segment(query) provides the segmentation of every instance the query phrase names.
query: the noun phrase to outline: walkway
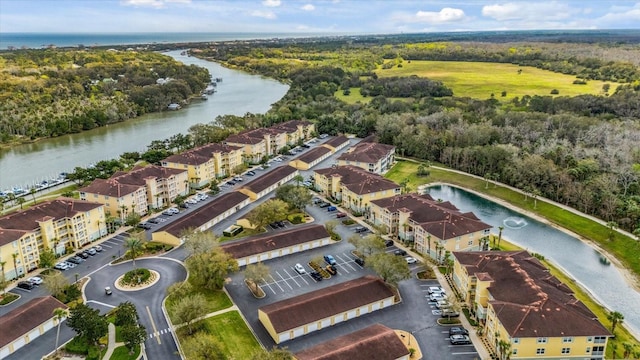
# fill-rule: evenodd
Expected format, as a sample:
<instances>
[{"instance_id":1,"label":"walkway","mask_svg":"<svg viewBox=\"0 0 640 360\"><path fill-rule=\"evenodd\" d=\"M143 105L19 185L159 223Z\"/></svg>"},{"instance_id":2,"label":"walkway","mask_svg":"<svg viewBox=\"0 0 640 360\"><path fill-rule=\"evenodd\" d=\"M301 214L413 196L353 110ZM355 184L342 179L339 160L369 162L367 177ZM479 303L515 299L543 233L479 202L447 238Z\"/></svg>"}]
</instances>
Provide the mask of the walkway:
<instances>
[{"instance_id":1,"label":"walkway","mask_svg":"<svg viewBox=\"0 0 640 360\"><path fill-rule=\"evenodd\" d=\"M116 343L116 328L114 324L109 322L108 327L108 344L106 352L103 358L103 359L108 360L112 356L113 352L117 347L122 346L125 344L122 342Z\"/></svg>"}]
</instances>

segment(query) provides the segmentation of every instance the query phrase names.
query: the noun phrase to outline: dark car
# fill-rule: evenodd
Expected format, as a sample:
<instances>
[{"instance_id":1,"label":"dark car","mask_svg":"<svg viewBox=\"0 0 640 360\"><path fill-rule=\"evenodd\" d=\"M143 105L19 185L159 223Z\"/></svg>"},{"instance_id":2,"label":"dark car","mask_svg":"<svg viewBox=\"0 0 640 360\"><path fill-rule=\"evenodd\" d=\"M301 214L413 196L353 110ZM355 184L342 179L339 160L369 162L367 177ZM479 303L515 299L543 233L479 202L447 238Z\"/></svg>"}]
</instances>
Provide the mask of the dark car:
<instances>
[{"instance_id":1,"label":"dark car","mask_svg":"<svg viewBox=\"0 0 640 360\"><path fill-rule=\"evenodd\" d=\"M276 223L278 227L284 228L286 226L284 221L277 221Z\"/></svg>"},{"instance_id":2,"label":"dark car","mask_svg":"<svg viewBox=\"0 0 640 360\"><path fill-rule=\"evenodd\" d=\"M84 252L80 252L75 255L82 258L82 259L86 259L90 257L90 255L88 253Z\"/></svg>"},{"instance_id":3,"label":"dark car","mask_svg":"<svg viewBox=\"0 0 640 360\"><path fill-rule=\"evenodd\" d=\"M147 220L149 223L157 224L159 223L158 219L154 218Z\"/></svg>"},{"instance_id":4,"label":"dark car","mask_svg":"<svg viewBox=\"0 0 640 360\"><path fill-rule=\"evenodd\" d=\"M321 208L326 208L331 206L331 204L327 202L322 202L317 205Z\"/></svg>"},{"instance_id":5,"label":"dark car","mask_svg":"<svg viewBox=\"0 0 640 360\"><path fill-rule=\"evenodd\" d=\"M139 228L141 228L147 230L151 229L153 227L149 224L145 223L140 223L136 226Z\"/></svg>"},{"instance_id":6,"label":"dark car","mask_svg":"<svg viewBox=\"0 0 640 360\"><path fill-rule=\"evenodd\" d=\"M245 174L249 176L254 176L255 174L255 172L253 171L249 171Z\"/></svg>"},{"instance_id":7,"label":"dark car","mask_svg":"<svg viewBox=\"0 0 640 360\"><path fill-rule=\"evenodd\" d=\"M364 259L360 258L357 258L353 261L359 265L363 267L364 267L365 262Z\"/></svg>"},{"instance_id":8,"label":"dark car","mask_svg":"<svg viewBox=\"0 0 640 360\"><path fill-rule=\"evenodd\" d=\"M394 251L394 255L401 256L406 256L407 254L406 250L398 249Z\"/></svg>"},{"instance_id":9,"label":"dark car","mask_svg":"<svg viewBox=\"0 0 640 360\"><path fill-rule=\"evenodd\" d=\"M454 326L454 327L449 328L449 335L468 335L468 330L462 327L458 326Z\"/></svg>"},{"instance_id":10,"label":"dark car","mask_svg":"<svg viewBox=\"0 0 640 360\"><path fill-rule=\"evenodd\" d=\"M342 218L346 217L346 214L344 213L337 213L336 216L336 218Z\"/></svg>"},{"instance_id":11,"label":"dark car","mask_svg":"<svg viewBox=\"0 0 640 360\"><path fill-rule=\"evenodd\" d=\"M316 281L322 281L322 275L318 272L314 271L309 273L312 278Z\"/></svg>"},{"instance_id":12,"label":"dark car","mask_svg":"<svg viewBox=\"0 0 640 360\"><path fill-rule=\"evenodd\" d=\"M19 283L18 281L17 287L28 290L32 290L35 286L33 283L26 281L20 281Z\"/></svg>"},{"instance_id":13,"label":"dark car","mask_svg":"<svg viewBox=\"0 0 640 360\"><path fill-rule=\"evenodd\" d=\"M393 240L387 239L389 240L385 240L385 245L386 247L390 247L394 245L394 244Z\"/></svg>"},{"instance_id":14,"label":"dark car","mask_svg":"<svg viewBox=\"0 0 640 360\"><path fill-rule=\"evenodd\" d=\"M228 180L227 185L233 186L236 185L236 182L234 181L229 181Z\"/></svg>"},{"instance_id":15,"label":"dark car","mask_svg":"<svg viewBox=\"0 0 640 360\"><path fill-rule=\"evenodd\" d=\"M300 145L304 148L310 148L310 145L306 144L305 144Z\"/></svg>"},{"instance_id":16,"label":"dark car","mask_svg":"<svg viewBox=\"0 0 640 360\"><path fill-rule=\"evenodd\" d=\"M335 206L329 206L328 208L327 206L327 211L330 212L337 211L337 207Z\"/></svg>"},{"instance_id":17,"label":"dark car","mask_svg":"<svg viewBox=\"0 0 640 360\"><path fill-rule=\"evenodd\" d=\"M358 233L362 233L367 231L367 228L360 226L354 228L354 232Z\"/></svg>"}]
</instances>

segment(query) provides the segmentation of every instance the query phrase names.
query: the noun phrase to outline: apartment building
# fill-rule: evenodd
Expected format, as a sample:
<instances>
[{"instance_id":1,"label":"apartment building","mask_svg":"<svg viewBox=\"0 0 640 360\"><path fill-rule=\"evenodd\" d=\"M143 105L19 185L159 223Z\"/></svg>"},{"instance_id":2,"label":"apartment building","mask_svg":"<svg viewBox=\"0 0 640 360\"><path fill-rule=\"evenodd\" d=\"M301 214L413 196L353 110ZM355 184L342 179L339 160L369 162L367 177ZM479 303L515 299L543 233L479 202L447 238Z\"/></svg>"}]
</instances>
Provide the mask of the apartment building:
<instances>
[{"instance_id":1,"label":"apartment building","mask_svg":"<svg viewBox=\"0 0 640 360\"><path fill-rule=\"evenodd\" d=\"M243 148L239 146L226 145L215 143L211 143L184 152L180 154L172 155L161 161L161 166L175 169L186 170L189 182L193 187L198 188L206 185L219 178L227 177L232 174L237 167L243 164Z\"/></svg>"},{"instance_id":2,"label":"apartment building","mask_svg":"<svg viewBox=\"0 0 640 360\"><path fill-rule=\"evenodd\" d=\"M482 241L489 237L491 226L483 222L470 212L462 213L451 202L438 202L429 195L420 195L409 193L372 201L369 211L369 219L377 226L384 225L391 234L404 241L413 243L417 252L434 258L441 259L446 251L461 251L480 250Z\"/></svg>"},{"instance_id":3,"label":"apartment building","mask_svg":"<svg viewBox=\"0 0 640 360\"><path fill-rule=\"evenodd\" d=\"M312 122L304 120L293 120L285 122L276 124L270 127L273 129L286 131L287 140L286 141L289 146L295 145L301 140L303 141L312 138L313 133L315 133L315 126Z\"/></svg>"},{"instance_id":4,"label":"apartment building","mask_svg":"<svg viewBox=\"0 0 640 360\"><path fill-rule=\"evenodd\" d=\"M188 170L179 169L150 165L143 167L134 167L130 172L117 172L107 180L99 179L94 180L90 185L79 190L81 199L105 204L111 216L117 214L122 220L133 211L141 216L146 215L149 209L166 207L179 195L186 195L189 189Z\"/></svg>"},{"instance_id":5,"label":"apartment building","mask_svg":"<svg viewBox=\"0 0 640 360\"><path fill-rule=\"evenodd\" d=\"M399 185L378 175L354 166L350 165L314 170L314 177L316 190L325 195L340 201L342 206L351 210L356 213L362 213L367 214L371 201L401 194L401 189Z\"/></svg>"},{"instance_id":6,"label":"apartment building","mask_svg":"<svg viewBox=\"0 0 640 360\"><path fill-rule=\"evenodd\" d=\"M373 142L360 142L339 156L336 163L341 166L352 165L359 167L367 171L378 174L384 174L392 167L395 162L395 147L391 145L381 144Z\"/></svg>"},{"instance_id":7,"label":"apartment building","mask_svg":"<svg viewBox=\"0 0 640 360\"><path fill-rule=\"evenodd\" d=\"M549 270L536 258L526 251L516 251L506 252L487 251L483 252L454 252L453 282L458 291L463 297L472 314L479 322L484 336L502 358L521 359L604 359L608 338L613 335L598 321L596 316L580 301L574 295L571 289L550 274Z\"/></svg>"},{"instance_id":8,"label":"apartment building","mask_svg":"<svg viewBox=\"0 0 640 360\"><path fill-rule=\"evenodd\" d=\"M24 210L0 217L0 262L4 263L3 268L5 279L10 280L22 275L38 267L40 252L45 249L51 249L57 254L61 255L68 251L73 251L107 234L105 213L103 204L67 198L60 198L41 203Z\"/></svg>"}]
</instances>

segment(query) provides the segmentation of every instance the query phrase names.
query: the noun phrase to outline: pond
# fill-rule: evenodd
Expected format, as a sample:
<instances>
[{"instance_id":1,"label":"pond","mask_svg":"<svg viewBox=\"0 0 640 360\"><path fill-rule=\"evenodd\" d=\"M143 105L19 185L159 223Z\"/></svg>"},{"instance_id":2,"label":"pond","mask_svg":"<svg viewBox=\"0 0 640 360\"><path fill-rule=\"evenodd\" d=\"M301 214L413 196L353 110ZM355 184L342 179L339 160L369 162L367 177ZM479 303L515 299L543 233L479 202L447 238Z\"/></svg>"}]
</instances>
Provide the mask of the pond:
<instances>
[{"instance_id":1,"label":"pond","mask_svg":"<svg viewBox=\"0 0 640 360\"><path fill-rule=\"evenodd\" d=\"M503 226L503 238L531 252L541 254L548 260L561 269L585 288L592 296L609 309L621 312L625 317L624 324L636 334L640 334L640 294L632 287L627 282L621 271L604 256L585 242L560 230L472 193L455 187L444 185L430 187L426 190L433 198L451 202L463 212L471 211L483 221L493 226L492 232L498 234L498 226Z\"/></svg>"}]
</instances>

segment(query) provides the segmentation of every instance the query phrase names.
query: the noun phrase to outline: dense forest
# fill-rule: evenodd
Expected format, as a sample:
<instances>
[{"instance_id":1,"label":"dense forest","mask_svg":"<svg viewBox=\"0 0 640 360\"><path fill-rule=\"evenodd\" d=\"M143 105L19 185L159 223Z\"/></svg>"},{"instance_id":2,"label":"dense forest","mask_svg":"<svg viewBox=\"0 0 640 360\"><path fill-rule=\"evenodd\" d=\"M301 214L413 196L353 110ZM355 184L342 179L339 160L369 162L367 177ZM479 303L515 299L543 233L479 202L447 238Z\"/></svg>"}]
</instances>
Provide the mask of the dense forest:
<instances>
[{"instance_id":1,"label":"dense forest","mask_svg":"<svg viewBox=\"0 0 640 360\"><path fill-rule=\"evenodd\" d=\"M291 84L290 92L263 117L263 125L294 119L316 120L318 131L332 134L353 133L362 137L375 134L380 142L395 145L401 155L435 162L490 179L494 179L527 191L532 196L543 196L599 217L628 231L640 232L640 74L637 64L600 56L602 45L539 43L403 43L383 44L341 40L292 43L229 43L200 47L198 55L214 59L229 66L284 80ZM382 83L377 74L411 59L434 59L516 63L576 76L576 80L603 79L623 84L611 95L583 95L575 97L536 95L509 100L457 98L444 93L431 93L415 86L416 78L388 78ZM348 91L357 86L368 101L351 104L344 103L334 96L335 91ZM631 51L628 45L619 52L626 55ZM441 90L448 90L443 83Z\"/></svg>"},{"instance_id":2,"label":"dense forest","mask_svg":"<svg viewBox=\"0 0 640 360\"><path fill-rule=\"evenodd\" d=\"M45 50L22 50L0 53L0 143L56 136L83 131L128 119L149 112L164 111L169 103L182 103L202 90L210 80L208 70L194 66L186 66L169 57L153 52L102 50L70 50L49 49Z\"/></svg>"}]
</instances>

